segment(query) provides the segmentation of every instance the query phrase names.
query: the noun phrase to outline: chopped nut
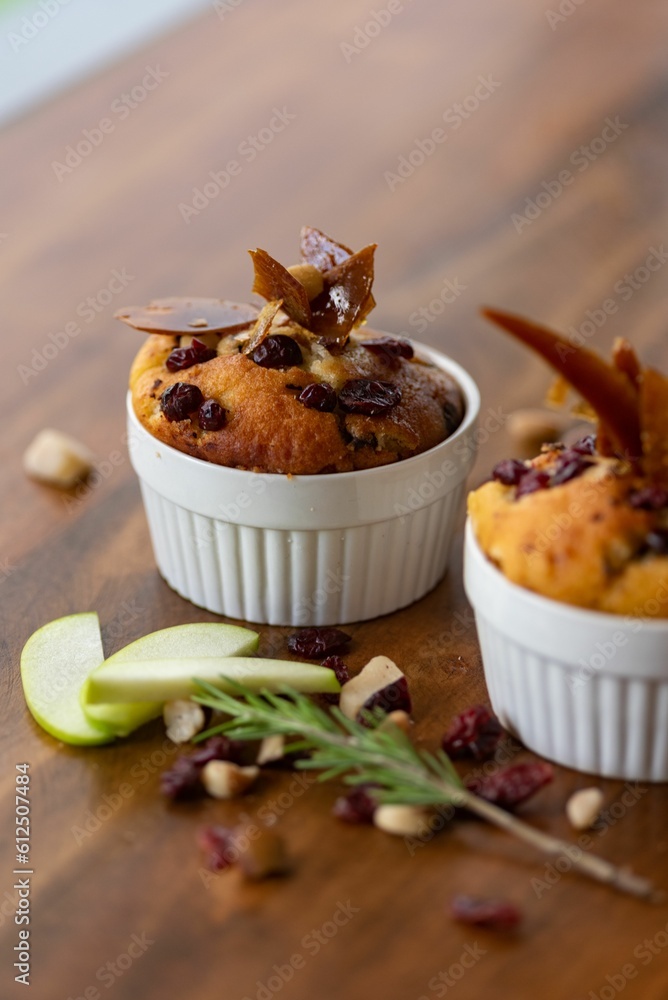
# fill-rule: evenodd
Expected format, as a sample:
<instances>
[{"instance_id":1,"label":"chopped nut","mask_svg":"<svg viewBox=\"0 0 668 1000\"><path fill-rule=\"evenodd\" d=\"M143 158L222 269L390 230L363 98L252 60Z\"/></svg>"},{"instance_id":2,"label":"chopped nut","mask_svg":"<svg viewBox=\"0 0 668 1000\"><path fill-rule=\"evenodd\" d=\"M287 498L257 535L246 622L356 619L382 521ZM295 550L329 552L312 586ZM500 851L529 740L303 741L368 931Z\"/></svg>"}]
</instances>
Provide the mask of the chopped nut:
<instances>
[{"instance_id":1,"label":"chopped nut","mask_svg":"<svg viewBox=\"0 0 668 1000\"><path fill-rule=\"evenodd\" d=\"M323 291L324 285L323 275L314 265L306 263L289 266L287 269L291 275L297 279L305 288L309 300L313 300Z\"/></svg>"},{"instance_id":2,"label":"chopped nut","mask_svg":"<svg viewBox=\"0 0 668 1000\"><path fill-rule=\"evenodd\" d=\"M200 328L201 327L208 327L208 320L203 317L199 317L188 321L188 326Z\"/></svg>"},{"instance_id":3,"label":"chopped nut","mask_svg":"<svg viewBox=\"0 0 668 1000\"><path fill-rule=\"evenodd\" d=\"M256 761L256 765L260 766L282 759L284 754L285 737L279 733L265 738L261 742Z\"/></svg>"},{"instance_id":4,"label":"chopped nut","mask_svg":"<svg viewBox=\"0 0 668 1000\"><path fill-rule=\"evenodd\" d=\"M258 766L241 767L229 761L213 760L207 763L202 770L201 776L203 784L208 794L217 799L230 799L242 794L255 782L260 772Z\"/></svg>"},{"instance_id":5,"label":"chopped nut","mask_svg":"<svg viewBox=\"0 0 668 1000\"><path fill-rule=\"evenodd\" d=\"M179 337L179 348L185 348L190 347L195 338L202 343L208 348L216 350L221 339L216 333L206 332L207 333L189 334L184 334Z\"/></svg>"},{"instance_id":6,"label":"chopped nut","mask_svg":"<svg viewBox=\"0 0 668 1000\"><path fill-rule=\"evenodd\" d=\"M599 788L591 787L576 791L568 800L566 804L566 813L570 823L577 830L589 829L593 824L599 815L604 802L603 792Z\"/></svg>"},{"instance_id":7,"label":"chopped nut","mask_svg":"<svg viewBox=\"0 0 668 1000\"><path fill-rule=\"evenodd\" d=\"M508 432L522 452L533 456L539 452L542 444L557 442L573 422L572 418L566 415L538 409L518 409L509 415L506 424Z\"/></svg>"},{"instance_id":8,"label":"chopped nut","mask_svg":"<svg viewBox=\"0 0 668 1000\"><path fill-rule=\"evenodd\" d=\"M205 714L202 706L195 702L185 699L168 702L163 707L163 717L166 727L166 736L175 743L183 743L187 742L202 729L205 723Z\"/></svg>"},{"instance_id":9,"label":"chopped nut","mask_svg":"<svg viewBox=\"0 0 668 1000\"><path fill-rule=\"evenodd\" d=\"M259 836L250 840L247 849L241 852L239 859L239 865L246 878L257 880L274 875L280 875L286 873L290 866L284 840L281 835L272 830L262 829Z\"/></svg>"},{"instance_id":10,"label":"chopped nut","mask_svg":"<svg viewBox=\"0 0 668 1000\"><path fill-rule=\"evenodd\" d=\"M54 429L43 429L34 439L25 451L23 458L24 469L27 474L43 482L66 489L70 488L89 474L93 467L94 457L88 448L72 437Z\"/></svg>"},{"instance_id":11,"label":"chopped nut","mask_svg":"<svg viewBox=\"0 0 668 1000\"><path fill-rule=\"evenodd\" d=\"M391 730L393 725L398 728L407 735L409 735L411 726L411 719L408 713L403 710L396 710L389 713L383 721L377 728L381 731Z\"/></svg>"},{"instance_id":12,"label":"chopped nut","mask_svg":"<svg viewBox=\"0 0 668 1000\"><path fill-rule=\"evenodd\" d=\"M409 805L383 804L376 809L373 816L373 825L385 832L399 836L415 836L423 834L429 830L426 814L421 808Z\"/></svg>"}]
</instances>

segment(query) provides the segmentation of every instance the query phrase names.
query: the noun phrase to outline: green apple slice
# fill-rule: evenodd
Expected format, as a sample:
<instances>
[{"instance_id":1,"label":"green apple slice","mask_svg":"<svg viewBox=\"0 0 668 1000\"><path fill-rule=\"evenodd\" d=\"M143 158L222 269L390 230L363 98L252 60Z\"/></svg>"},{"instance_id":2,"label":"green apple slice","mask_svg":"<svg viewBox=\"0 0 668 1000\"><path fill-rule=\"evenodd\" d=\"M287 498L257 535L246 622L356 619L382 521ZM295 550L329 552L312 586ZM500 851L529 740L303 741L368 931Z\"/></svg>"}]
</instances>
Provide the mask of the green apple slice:
<instances>
[{"instance_id":1,"label":"green apple slice","mask_svg":"<svg viewBox=\"0 0 668 1000\"><path fill-rule=\"evenodd\" d=\"M165 701L188 697L198 691L194 678L204 680L219 689L234 694L234 689L226 682L226 678L240 682L255 691L265 688L273 692L286 684L304 693L327 692L339 692L340 685L333 671L317 665L293 661L232 656L228 657L196 657L126 662L106 662L89 676L83 696L86 706L102 702L122 702Z\"/></svg>"},{"instance_id":2,"label":"green apple slice","mask_svg":"<svg viewBox=\"0 0 668 1000\"><path fill-rule=\"evenodd\" d=\"M98 616L92 612L71 615L52 621L38 629L26 642L21 655L20 669L26 703L37 723L50 734L65 743L77 745L96 745L112 742L115 733L107 726L88 718L84 713L80 703L80 689L88 674L103 663L104 659Z\"/></svg>"},{"instance_id":3,"label":"green apple slice","mask_svg":"<svg viewBox=\"0 0 668 1000\"><path fill-rule=\"evenodd\" d=\"M125 663L131 661L158 661L164 658L241 656L252 653L258 648L259 636L256 632L242 627L218 623L192 623L166 628L141 637L121 649L107 659L104 665ZM102 723L110 728L119 736L126 736L140 726L162 714L163 700L129 702L95 703L87 702L84 688L82 688L82 703L84 712L92 721Z\"/></svg>"}]
</instances>

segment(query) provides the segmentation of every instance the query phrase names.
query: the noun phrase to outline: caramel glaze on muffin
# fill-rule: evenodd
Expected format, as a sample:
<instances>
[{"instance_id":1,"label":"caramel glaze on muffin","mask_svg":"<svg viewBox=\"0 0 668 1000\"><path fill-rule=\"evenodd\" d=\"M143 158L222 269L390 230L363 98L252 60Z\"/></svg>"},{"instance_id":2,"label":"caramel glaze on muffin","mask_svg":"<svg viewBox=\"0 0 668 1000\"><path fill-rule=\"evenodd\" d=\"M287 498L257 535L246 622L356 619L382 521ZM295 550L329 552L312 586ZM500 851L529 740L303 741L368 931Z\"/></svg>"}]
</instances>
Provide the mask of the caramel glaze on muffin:
<instances>
[{"instance_id":1,"label":"caramel glaze on muffin","mask_svg":"<svg viewBox=\"0 0 668 1000\"><path fill-rule=\"evenodd\" d=\"M261 367L245 351L252 329L221 337L215 358L180 371L170 372L165 364L172 350L189 341L173 335L152 334L141 348L131 370L130 385L135 413L142 424L154 437L192 456L222 465L269 473L304 474L343 472L388 464L418 454L442 441L454 431L463 418L463 398L455 381L441 370L415 358L397 357L371 351L361 343L379 335L367 330L350 334L344 346L333 352L318 337L278 311L269 329L269 335L287 335L300 346L302 363L288 367ZM313 383L328 383L337 394L351 378L391 383L400 393L399 402L386 412L373 415L344 411L338 403L331 413L308 407L298 400L301 390ZM225 411L225 424L216 431L202 430L196 419L168 420L160 403L166 388L182 381L198 387L206 400L215 400ZM208 344L213 344L212 334L203 334Z\"/></svg>"}]
</instances>

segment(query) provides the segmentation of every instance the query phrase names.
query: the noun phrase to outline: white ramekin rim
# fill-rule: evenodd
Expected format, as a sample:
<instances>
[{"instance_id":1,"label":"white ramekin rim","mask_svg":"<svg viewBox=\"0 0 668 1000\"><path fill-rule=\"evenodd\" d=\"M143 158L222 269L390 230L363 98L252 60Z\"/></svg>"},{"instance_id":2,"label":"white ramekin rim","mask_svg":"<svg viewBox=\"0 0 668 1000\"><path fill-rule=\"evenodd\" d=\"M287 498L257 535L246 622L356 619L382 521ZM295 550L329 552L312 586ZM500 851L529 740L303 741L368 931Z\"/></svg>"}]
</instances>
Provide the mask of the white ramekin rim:
<instances>
[{"instance_id":1,"label":"white ramekin rim","mask_svg":"<svg viewBox=\"0 0 668 1000\"><path fill-rule=\"evenodd\" d=\"M232 523L257 527L287 529L334 529L374 523L409 514L416 509L428 506L456 488L467 476L474 462L477 448L475 430L480 407L480 394L476 383L464 368L434 348L414 343L416 355L444 370L456 380L464 396L466 409L462 423L452 435L428 451L396 463L371 469L334 474L289 476L254 472L209 463L179 451L153 437L136 418L130 392L127 396L128 442L131 460L137 475L163 497L194 513Z\"/></svg>"},{"instance_id":2,"label":"white ramekin rim","mask_svg":"<svg viewBox=\"0 0 668 1000\"><path fill-rule=\"evenodd\" d=\"M483 616L488 623L524 649L534 651L570 669L594 668L599 675L634 678L668 679L668 621L620 615L577 607L553 600L513 583L489 560L480 547L469 517L465 529L464 585L467 595L477 615Z\"/></svg>"}]
</instances>

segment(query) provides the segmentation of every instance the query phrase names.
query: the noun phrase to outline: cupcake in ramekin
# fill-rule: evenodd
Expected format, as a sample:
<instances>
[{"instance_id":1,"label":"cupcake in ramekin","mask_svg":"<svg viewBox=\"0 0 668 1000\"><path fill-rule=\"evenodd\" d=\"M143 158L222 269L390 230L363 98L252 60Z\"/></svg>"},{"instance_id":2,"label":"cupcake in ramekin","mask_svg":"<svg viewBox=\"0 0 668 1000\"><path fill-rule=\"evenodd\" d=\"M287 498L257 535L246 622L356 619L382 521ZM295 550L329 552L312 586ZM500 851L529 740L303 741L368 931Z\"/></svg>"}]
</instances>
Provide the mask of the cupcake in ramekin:
<instances>
[{"instance_id":1,"label":"cupcake in ramekin","mask_svg":"<svg viewBox=\"0 0 668 1000\"><path fill-rule=\"evenodd\" d=\"M166 299L120 311L118 318L150 335L133 362L128 399L130 457L139 477L158 569L180 595L215 613L259 623L290 625L324 625L372 618L408 605L433 588L446 571L450 546L476 449L475 430L480 398L474 382L460 366L434 349L360 328L374 304L372 293L374 245L354 253L313 228L302 230L302 263L287 269L263 250L252 251L256 291L268 301L263 308L213 299Z\"/></svg>"},{"instance_id":2,"label":"cupcake in ramekin","mask_svg":"<svg viewBox=\"0 0 668 1000\"><path fill-rule=\"evenodd\" d=\"M628 342L616 341L611 365L595 354L523 319L489 311L487 315L544 357L579 392L598 421L597 431L567 446L550 444L530 463L510 459L496 465L491 480L469 495L465 555L465 588L475 611L487 684L493 705L503 723L533 750L564 765L608 777L656 781L668 779L668 379L652 369L643 368Z\"/></svg>"}]
</instances>

